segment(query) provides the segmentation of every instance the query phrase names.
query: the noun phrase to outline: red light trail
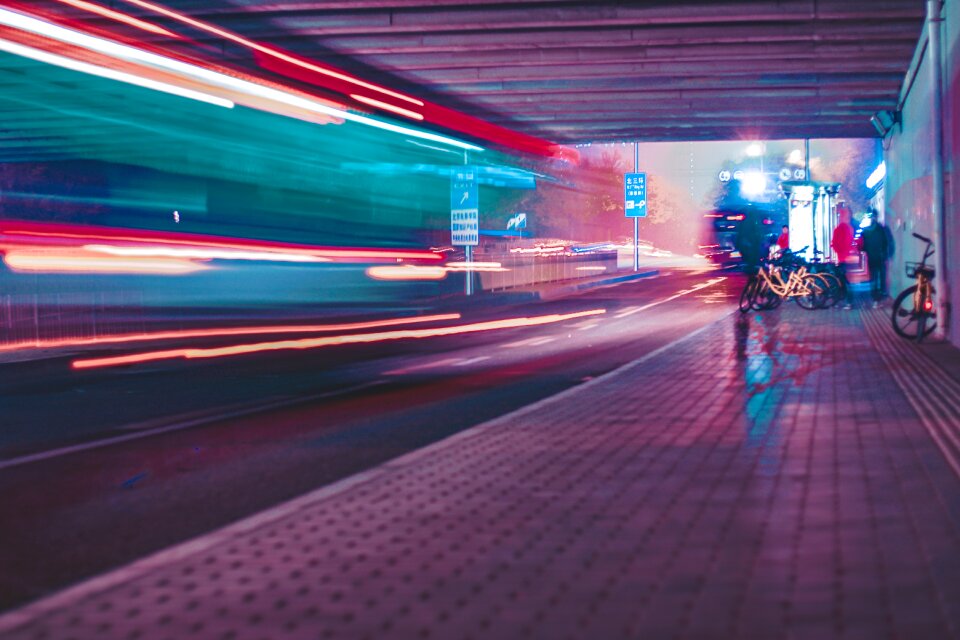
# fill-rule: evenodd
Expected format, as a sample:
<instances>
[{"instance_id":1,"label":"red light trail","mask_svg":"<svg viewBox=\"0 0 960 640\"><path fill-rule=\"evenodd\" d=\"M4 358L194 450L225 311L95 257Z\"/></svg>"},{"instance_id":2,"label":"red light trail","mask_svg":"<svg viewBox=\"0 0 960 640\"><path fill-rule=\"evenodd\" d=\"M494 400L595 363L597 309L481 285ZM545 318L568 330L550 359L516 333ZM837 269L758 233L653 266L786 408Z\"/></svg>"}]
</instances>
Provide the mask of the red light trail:
<instances>
[{"instance_id":1,"label":"red light trail","mask_svg":"<svg viewBox=\"0 0 960 640\"><path fill-rule=\"evenodd\" d=\"M16 271L48 272L131 273L156 273L179 274L210 268L204 262L217 259L230 260L257 260L277 262L412 262L441 263L445 256L429 250L376 248L326 247L268 241L234 239L207 235L123 229L79 225L53 224L0 220L0 253L9 267Z\"/></svg>"},{"instance_id":2,"label":"red light trail","mask_svg":"<svg viewBox=\"0 0 960 640\"><path fill-rule=\"evenodd\" d=\"M99 358L77 359L72 362L72 369L86 369L108 367L175 359L207 359L283 350L303 350L342 345L369 343L406 339L417 339L466 334L505 329L547 325L579 318L605 314L605 308L580 312L530 317L523 317L453 326L427 329L410 329L397 331L342 335L319 338L277 341L209 348L183 348Z\"/></svg>"},{"instance_id":3,"label":"red light trail","mask_svg":"<svg viewBox=\"0 0 960 640\"><path fill-rule=\"evenodd\" d=\"M0 352L21 351L40 348L56 348L135 343L149 341L254 335L314 333L368 329L460 319L460 313L452 313L348 323L309 325L275 325L240 327L177 330L106 335L87 338L49 339L39 339L27 343L0 345Z\"/></svg>"}]
</instances>

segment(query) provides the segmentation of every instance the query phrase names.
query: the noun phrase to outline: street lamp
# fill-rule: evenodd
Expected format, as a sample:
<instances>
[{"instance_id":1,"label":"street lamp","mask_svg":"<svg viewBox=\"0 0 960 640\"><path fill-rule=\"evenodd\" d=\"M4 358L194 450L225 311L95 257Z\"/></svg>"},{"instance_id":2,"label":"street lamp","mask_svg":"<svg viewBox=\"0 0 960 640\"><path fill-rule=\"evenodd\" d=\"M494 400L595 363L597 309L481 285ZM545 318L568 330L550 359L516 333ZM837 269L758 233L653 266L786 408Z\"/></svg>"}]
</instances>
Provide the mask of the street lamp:
<instances>
[{"instance_id":1,"label":"street lamp","mask_svg":"<svg viewBox=\"0 0 960 640\"><path fill-rule=\"evenodd\" d=\"M766 190L766 177L764 173L759 171L748 171L743 176L741 183L741 190L746 195L755 196L759 196L764 194Z\"/></svg>"}]
</instances>

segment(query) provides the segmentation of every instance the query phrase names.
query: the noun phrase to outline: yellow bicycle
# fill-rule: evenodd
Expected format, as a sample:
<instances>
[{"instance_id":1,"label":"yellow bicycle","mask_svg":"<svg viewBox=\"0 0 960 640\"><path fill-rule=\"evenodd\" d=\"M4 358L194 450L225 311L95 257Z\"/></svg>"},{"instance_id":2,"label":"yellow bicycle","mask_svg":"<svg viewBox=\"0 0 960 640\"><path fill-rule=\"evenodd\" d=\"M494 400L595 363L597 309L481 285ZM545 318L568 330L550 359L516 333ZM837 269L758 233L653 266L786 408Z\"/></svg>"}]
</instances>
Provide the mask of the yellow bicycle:
<instances>
[{"instance_id":1,"label":"yellow bicycle","mask_svg":"<svg viewBox=\"0 0 960 640\"><path fill-rule=\"evenodd\" d=\"M751 309L760 310L776 308L784 299L793 298L803 308L810 310L823 307L829 296L829 284L823 280L821 275L809 273L805 264L798 263L791 254L776 261L769 261L762 264L756 274L750 276L741 295L739 309L745 313Z\"/></svg>"}]
</instances>

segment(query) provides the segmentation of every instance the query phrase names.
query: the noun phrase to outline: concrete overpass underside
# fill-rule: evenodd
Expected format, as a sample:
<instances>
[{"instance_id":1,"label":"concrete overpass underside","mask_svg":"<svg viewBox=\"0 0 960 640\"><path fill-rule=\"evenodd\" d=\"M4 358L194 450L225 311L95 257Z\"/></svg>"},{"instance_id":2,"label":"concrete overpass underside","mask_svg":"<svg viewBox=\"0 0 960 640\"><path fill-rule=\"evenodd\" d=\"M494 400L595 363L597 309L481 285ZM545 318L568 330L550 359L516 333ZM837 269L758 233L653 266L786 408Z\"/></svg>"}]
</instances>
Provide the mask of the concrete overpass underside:
<instances>
[{"instance_id":1,"label":"concrete overpass underside","mask_svg":"<svg viewBox=\"0 0 960 640\"><path fill-rule=\"evenodd\" d=\"M546 0L460 2L456 0L165 0L165 6L262 41L510 128L561 143L599 141L876 136L868 117L882 109L893 109L923 25L924 5L920 0L736 0L729 2L678 0L638 2L570 2ZM155 15L119 0L113 5L155 19Z\"/></svg>"}]
</instances>

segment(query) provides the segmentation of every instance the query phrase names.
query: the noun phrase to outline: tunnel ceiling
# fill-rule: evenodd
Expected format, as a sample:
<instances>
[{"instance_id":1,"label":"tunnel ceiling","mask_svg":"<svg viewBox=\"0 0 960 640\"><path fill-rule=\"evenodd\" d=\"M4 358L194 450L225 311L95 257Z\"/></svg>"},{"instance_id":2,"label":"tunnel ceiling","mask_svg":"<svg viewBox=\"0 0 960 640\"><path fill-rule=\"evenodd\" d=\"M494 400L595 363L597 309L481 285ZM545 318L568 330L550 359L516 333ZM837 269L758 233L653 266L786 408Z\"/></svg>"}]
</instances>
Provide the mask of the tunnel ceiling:
<instances>
[{"instance_id":1,"label":"tunnel ceiling","mask_svg":"<svg viewBox=\"0 0 960 640\"><path fill-rule=\"evenodd\" d=\"M634 139L661 140L875 136L868 117L880 109L893 109L923 23L922 0L845 0L592 2L457 0L166 0L166 5L262 41L266 41L514 129L564 143Z\"/></svg>"}]
</instances>

